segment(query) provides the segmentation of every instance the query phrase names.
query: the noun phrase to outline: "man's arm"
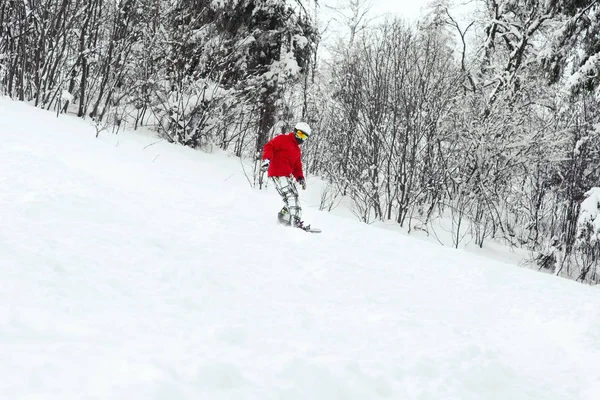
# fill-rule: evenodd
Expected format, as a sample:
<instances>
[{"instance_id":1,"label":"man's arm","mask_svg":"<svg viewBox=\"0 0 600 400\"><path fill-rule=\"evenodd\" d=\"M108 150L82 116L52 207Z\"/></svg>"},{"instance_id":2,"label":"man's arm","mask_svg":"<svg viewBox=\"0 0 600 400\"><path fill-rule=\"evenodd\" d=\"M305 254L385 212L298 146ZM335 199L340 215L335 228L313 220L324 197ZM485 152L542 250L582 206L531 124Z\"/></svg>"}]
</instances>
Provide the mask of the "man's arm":
<instances>
[{"instance_id":1,"label":"man's arm","mask_svg":"<svg viewBox=\"0 0 600 400\"><path fill-rule=\"evenodd\" d=\"M294 166L293 173L294 176L298 181L303 180L304 180L303 168L301 158L299 158L297 162L296 162Z\"/></svg>"},{"instance_id":2,"label":"man's arm","mask_svg":"<svg viewBox=\"0 0 600 400\"><path fill-rule=\"evenodd\" d=\"M279 135L274 138L265 144L263 151L263 155L262 159L265 160L267 159L272 160L274 152L279 146L281 140L280 138L284 135Z\"/></svg>"}]
</instances>

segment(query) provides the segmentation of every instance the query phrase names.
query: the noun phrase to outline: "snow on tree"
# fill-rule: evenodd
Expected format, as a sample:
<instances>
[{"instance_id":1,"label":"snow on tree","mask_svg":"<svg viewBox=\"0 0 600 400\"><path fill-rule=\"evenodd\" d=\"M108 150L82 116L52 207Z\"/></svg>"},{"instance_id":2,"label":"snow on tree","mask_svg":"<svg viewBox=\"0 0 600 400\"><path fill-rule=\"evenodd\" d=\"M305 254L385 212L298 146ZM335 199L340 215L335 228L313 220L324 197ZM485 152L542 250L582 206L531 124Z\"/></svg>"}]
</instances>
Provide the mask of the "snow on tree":
<instances>
[{"instance_id":1,"label":"snow on tree","mask_svg":"<svg viewBox=\"0 0 600 400\"><path fill-rule=\"evenodd\" d=\"M600 2L596 0L565 0L560 2L554 1L547 2L557 15L553 31L549 38L549 45L540 56L550 82L555 83L559 82L566 77L569 90L574 93L581 91L595 91L600 85Z\"/></svg>"},{"instance_id":2,"label":"snow on tree","mask_svg":"<svg viewBox=\"0 0 600 400\"><path fill-rule=\"evenodd\" d=\"M581 259L581 263L580 272L577 279L584 281L588 278L595 282L598 278L598 262L600 258L600 187L594 187L585 193L585 199L581 203L581 207L577 223L577 235L576 248L580 251Z\"/></svg>"},{"instance_id":3,"label":"snow on tree","mask_svg":"<svg viewBox=\"0 0 600 400\"><path fill-rule=\"evenodd\" d=\"M585 193L585 200L583 200L580 206L580 210L579 217L577 221L577 236L578 240L584 240L593 243L600 242L600 187L594 187Z\"/></svg>"},{"instance_id":4,"label":"snow on tree","mask_svg":"<svg viewBox=\"0 0 600 400\"><path fill-rule=\"evenodd\" d=\"M307 12L301 1L277 0L199 1L181 0L171 13L173 31L179 39L174 41L172 63L170 70L177 87L185 80L188 87L201 79L209 80L236 94L239 112L237 120L245 120L242 135L256 137L254 151L261 150L275 124L278 104L282 96L282 92L303 73L307 73L318 37L312 18ZM190 133L187 128L187 120L206 115L206 108L221 107L219 102L204 101L194 112L198 117L191 116L183 122L185 141L194 140L206 127L194 124ZM179 96L189 98L189 94L183 93Z\"/></svg>"}]
</instances>

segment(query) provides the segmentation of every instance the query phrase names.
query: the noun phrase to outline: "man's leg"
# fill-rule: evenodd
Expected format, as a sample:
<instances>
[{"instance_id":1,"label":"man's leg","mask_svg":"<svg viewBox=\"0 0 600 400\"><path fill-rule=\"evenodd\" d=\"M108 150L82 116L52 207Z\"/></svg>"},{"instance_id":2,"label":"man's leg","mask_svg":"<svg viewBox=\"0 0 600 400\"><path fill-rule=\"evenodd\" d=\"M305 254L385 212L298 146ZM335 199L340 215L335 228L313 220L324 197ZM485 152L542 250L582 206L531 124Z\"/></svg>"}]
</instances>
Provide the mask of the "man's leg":
<instances>
[{"instance_id":1,"label":"man's leg","mask_svg":"<svg viewBox=\"0 0 600 400\"><path fill-rule=\"evenodd\" d=\"M281 197L284 203L284 208L280 211L279 216L280 219L283 223L296 225L300 220L302 212L299 200L298 192L295 183L291 177L272 177L277 191Z\"/></svg>"}]
</instances>

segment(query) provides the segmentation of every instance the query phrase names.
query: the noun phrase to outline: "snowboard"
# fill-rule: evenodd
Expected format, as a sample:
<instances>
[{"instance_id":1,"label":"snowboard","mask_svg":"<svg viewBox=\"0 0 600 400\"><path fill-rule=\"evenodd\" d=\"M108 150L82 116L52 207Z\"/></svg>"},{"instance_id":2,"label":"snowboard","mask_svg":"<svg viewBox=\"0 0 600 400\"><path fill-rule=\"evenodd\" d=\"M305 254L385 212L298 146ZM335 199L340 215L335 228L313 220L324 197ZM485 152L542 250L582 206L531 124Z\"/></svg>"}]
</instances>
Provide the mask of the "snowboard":
<instances>
[{"instance_id":1,"label":"snowboard","mask_svg":"<svg viewBox=\"0 0 600 400\"><path fill-rule=\"evenodd\" d=\"M301 228L297 228L295 229L300 229L306 232L315 233L322 233L322 230L319 228L308 226L310 227L305 228L305 227ZM292 226L288 223L282 222L279 218L277 222L281 225L292 228L290 227Z\"/></svg>"},{"instance_id":2,"label":"snowboard","mask_svg":"<svg viewBox=\"0 0 600 400\"><path fill-rule=\"evenodd\" d=\"M314 233L322 233L322 230L319 228L309 227L308 229L302 228L301 229L307 232Z\"/></svg>"}]
</instances>

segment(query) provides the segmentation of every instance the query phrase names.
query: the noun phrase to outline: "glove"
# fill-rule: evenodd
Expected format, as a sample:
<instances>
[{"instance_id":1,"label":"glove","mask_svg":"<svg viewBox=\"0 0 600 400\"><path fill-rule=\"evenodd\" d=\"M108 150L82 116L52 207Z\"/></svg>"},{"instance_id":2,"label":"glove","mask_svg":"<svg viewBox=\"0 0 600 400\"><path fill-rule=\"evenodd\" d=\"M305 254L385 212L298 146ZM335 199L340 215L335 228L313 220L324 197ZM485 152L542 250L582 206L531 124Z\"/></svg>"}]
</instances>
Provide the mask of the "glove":
<instances>
[{"instance_id":1,"label":"glove","mask_svg":"<svg viewBox=\"0 0 600 400\"><path fill-rule=\"evenodd\" d=\"M306 183L304 178L302 177L298 179L298 182L301 186L303 191L304 190L306 189Z\"/></svg>"},{"instance_id":2,"label":"glove","mask_svg":"<svg viewBox=\"0 0 600 400\"><path fill-rule=\"evenodd\" d=\"M265 159L262 164L260 170L262 172L267 171L269 167L270 163L270 161L269 159Z\"/></svg>"}]
</instances>

